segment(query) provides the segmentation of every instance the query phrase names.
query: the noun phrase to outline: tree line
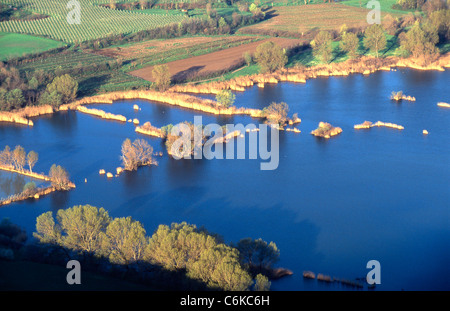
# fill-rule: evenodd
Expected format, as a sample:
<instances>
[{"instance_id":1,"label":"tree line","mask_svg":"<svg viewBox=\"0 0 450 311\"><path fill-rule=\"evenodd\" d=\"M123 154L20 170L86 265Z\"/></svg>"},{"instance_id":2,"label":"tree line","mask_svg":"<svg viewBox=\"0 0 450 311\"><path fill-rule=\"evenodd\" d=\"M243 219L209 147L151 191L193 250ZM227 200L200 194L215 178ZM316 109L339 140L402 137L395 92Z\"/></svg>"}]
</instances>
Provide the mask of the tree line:
<instances>
[{"instance_id":1,"label":"tree line","mask_svg":"<svg viewBox=\"0 0 450 311\"><path fill-rule=\"evenodd\" d=\"M333 50L332 43L334 39L340 39L339 49L351 58L357 58L360 54L360 37L362 40L362 47L374 54L378 58L387 45L386 33L398 37L401 55L405 57L412 56L425 65L431 63L438 57L440 52L436 44L447 42L450 38L450 12L448 4L442 1L427 1L426 3L435 3L436 5L428 5L429 9L425 11L425 17L411 14L402 18L394 18L388 14L383 20L382 24L374 24L367 27L362 34L348 31L344 24L339 34L339 38L334 38L332 32L322 30L315 37L311 44L314 56L324 63L329 63L333 57Z\"/></svg>"},{"instance_id":2,"label":"tree line","mask_svg":"<svg viewBox=\"0 0 450 311\"><path fill-rule=\"evenodd\" d=\"M77 97L78 87L78 82L68 74L55 75L54 73L37 70L32 73L20 73L18 69L14 67L8 67L0 62L0 110L5 111L10 111L15 109L19 109L25 106L46 105L50 105L56 108L63 104L69 103Z\"/></svg>"},{"instance_id":3,"label":"tree line","mask_svg":"<svg viewBox=\"0 0 450 311\"><path fill-rule=\"evenodd\" d=\"M206 230L184 222L167 225L160 225L151 236L147 236L146 230L140 222L129 217L111 218L106 210L89 205L81 205L56 212L56 218L51 211L40 215L36 221L36 231L33 235L40 243L53 252L64 252L72 258L95 258L103 261L96 266L109 271L112 265L131 274L134 272L142 277L146 275L153 278L152 272L157 266L170 273L182 273L190 279L198 281L205 289L222 290L267 290L270 286L269 278L261 273L271 269L273 264L279 260L280 253L274 242L268 243L260 239L245 238L235 245L225 243L221 237ZM165 280L166 284L161 284L162 288L171 281Z\"/></svg>"},{"instance_id":4,"label":"tree line","mask_svg":"<svg viewBox=\"0 0 450 311\"><path fill-rule=\"evenodd\" d=\"M38 153L32 150L27 154L25 150L22 146L18 145L12 151L9 146L5 146L5 147L0 153L0 165L8 168L12 168L19 171L24 171L26 165L28 166L29 172L32 173L32 170L39 158Z\"/></svg>"}]
</instances>

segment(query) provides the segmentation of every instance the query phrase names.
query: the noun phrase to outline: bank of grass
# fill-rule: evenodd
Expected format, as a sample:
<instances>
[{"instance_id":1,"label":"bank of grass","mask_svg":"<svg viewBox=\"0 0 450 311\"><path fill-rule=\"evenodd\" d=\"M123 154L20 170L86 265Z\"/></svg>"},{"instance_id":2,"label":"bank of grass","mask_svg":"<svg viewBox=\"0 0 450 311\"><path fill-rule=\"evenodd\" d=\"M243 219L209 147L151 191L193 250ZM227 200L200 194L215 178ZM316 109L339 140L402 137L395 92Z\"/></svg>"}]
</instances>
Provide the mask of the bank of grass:
<instances>
[{"instance_id":1,"label":"bank of grass","mask_svg":"<svg viewBox=\"0 0 450 311\"><path fill-rule=\"evenodd\" d=\"M81 284L77 285L69 285L66 280L67 274L70 270L66 269L66 267L32 262L30 261L6 261L0 260L0 290L5 291L26 291L39 289L41 291L106 291L130 291L153 290L157 290L156 288L128 282L107 276L97 274L87 271L82 271L81 280Z\"/></svg>"},{"instance_id":2,"label":"bank of grass","mask_svg":"<svg viewBox=\"0 0 450 311\"><path fill-rule=\"evenodd\" d=\"M23 34L11 33L0 32L0 61L6 61L12 58L19 57L30 54L38 53L63 46L66 43L45 38L37 37Z\"/></svg>"},{"instance_id":3,"label":"bank of grass","mask_svg":"<svg viewBox=\"0 0 450 311\"><path fill-rule=\"evenodd\" d=\"M410 12L414 12L416 10L401 10L393 9L392 6L397 3L398 0L381 0L383 1L378 1L380 4L380 8L382 12L398 14L406 14ZM354 7L358 7L367 8L367 3L371 0L344 0L339 3L346 5Z\"/></svg>"},{"instance_id":4,"label":"bank of grass","mask_svg":"<svg viewBox=\"0 0 450 311\"><path fill-rule=\"evenodd\" d=\"M247 65L229 72L225 73L218 77L197 81L199 83L205 83L217 81L225 81L233 79L239 77L243 76L252 75L259 73L260 67L256 64L252 64L248 66Z\"/></svg>"},{"instance_id":5,"label":"bank of grass","mask_svg":"<svg viewBox=\"0 0 450 311\"><path fill-rule=\"evenodd\" d=\"M298 65L309 67L318 65L322 63L320 59L314 56L312 48L307 47L295 54L290 57L286 66L287 68L294 67ZM387 41L385 49L379 51L379 57L397 56L401 56L398 39L396 36L386 35L386 39ZM343 62L349 59L348 55L340 49L340 41L332 41L333 55L330 63L338 63ZM359 56L376 56L376 53L370 51L364 47L363 42L363 38L359 38L359 43L358 52Z\"/></svg>"}]
</instances>

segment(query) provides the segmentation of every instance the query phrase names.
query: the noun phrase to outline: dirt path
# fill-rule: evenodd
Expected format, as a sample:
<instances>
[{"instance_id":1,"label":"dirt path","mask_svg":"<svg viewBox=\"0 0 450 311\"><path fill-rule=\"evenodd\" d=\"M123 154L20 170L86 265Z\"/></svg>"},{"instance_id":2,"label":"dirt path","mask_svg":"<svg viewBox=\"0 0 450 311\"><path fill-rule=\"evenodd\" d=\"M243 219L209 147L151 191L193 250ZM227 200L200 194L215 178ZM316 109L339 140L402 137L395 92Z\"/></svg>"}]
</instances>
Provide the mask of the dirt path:
<instances>
[{"instance_id":1,"label":"dirt path","mask_svg":"<svg viewBox=\"0 0 450 311\"><path fill-rule=\"evenodd\" d=\"M228 69L242 60L244 52L255 53L257 46L267 41L271 41L285 48L292 47L301 43L301 40L297 39L279 38L271 38L264 40L250 43L207 54L171 62L167 63L173 81L183 81L197 75L202 75L211 72L216 72ZM130 72L130 74L144 79L149 81L153 81L152 72L153 66L149 66L141 69Z\"/></svg>"}]
</instances>

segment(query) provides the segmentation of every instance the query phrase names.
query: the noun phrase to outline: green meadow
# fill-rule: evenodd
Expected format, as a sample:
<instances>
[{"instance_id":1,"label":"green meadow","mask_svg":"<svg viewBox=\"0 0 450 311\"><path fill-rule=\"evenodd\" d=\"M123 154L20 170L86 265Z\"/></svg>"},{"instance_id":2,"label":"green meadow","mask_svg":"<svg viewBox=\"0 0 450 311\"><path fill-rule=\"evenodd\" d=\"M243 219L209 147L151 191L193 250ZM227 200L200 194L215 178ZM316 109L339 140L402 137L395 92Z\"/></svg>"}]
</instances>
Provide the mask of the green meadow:
<instances>
[{"instance_id":1,"label":"green meadow","mask_svg":"<svg viewBox=\"0 0 450 311\"><path fill-rule=\"evenodd\" d=\"M16 57L22 56L28 54L37 53L45 51L65 45L65 43L45 38L37 37L29 35L12 33L6 33L0 32L0 60L3 61Z\"/></svg>"}]
</instances>

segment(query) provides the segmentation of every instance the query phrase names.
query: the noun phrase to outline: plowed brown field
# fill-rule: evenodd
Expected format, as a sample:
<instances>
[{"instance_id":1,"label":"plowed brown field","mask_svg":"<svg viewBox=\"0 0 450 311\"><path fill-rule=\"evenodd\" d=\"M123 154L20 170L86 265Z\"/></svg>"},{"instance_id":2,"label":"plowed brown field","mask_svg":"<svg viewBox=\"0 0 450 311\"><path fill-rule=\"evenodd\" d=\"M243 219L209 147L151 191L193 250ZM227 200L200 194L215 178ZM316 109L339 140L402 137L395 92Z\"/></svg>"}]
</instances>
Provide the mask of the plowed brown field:
<instances>
[{"instance_id":1,"label":"plowed brown field","mask_svg":"<svg viewBox=\"0 0 450 311\"><path fill-rule=\"evenodd\" d=\"M269 40L285 48L291 48L303 42L298 39L276 38L271 38L264 40L250 43L202 55L180 60L174 61L167 63L173 81L179 82L200 75L213 72L219 72L228 69L242 60L244 52L255 53L257 46ZM133 75L144 79L148 81L153 81L152 72L153 66L147 67L130 72Z\"/></svg>"}]
</instances>

